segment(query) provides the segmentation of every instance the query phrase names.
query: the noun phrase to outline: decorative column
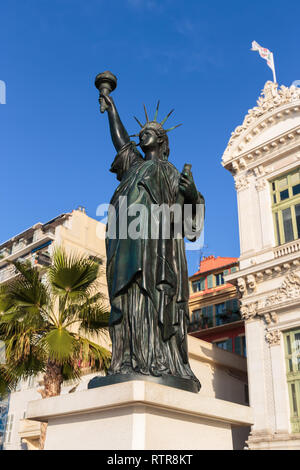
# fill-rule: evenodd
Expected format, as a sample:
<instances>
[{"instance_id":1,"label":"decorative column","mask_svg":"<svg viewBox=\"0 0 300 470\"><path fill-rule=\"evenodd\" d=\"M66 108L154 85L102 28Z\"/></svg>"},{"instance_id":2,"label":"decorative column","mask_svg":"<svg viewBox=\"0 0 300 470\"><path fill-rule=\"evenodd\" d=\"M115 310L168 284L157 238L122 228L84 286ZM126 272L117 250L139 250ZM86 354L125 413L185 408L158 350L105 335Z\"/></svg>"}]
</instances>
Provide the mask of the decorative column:
<instances>
[{"instance_id":1,"label":"decorative column","mask_svg":"<svg viewBox=\"0 0 300 470\"><path fill-rule=\"evenodd\" d=\"M259 319L246 321L245 327L247 342L247 362L248 368L249 390L250 405L254 413L254 425L252 429L252 434L263 434L267 435L272 433L274 429L274 420L272 417L274 408L273 401L272 385L269 379L271 374L270 359L266 342L264 336L264 327L263 322Z\"/></svg>"},{"instance_id":2,"label":"decorative column","mask_svg":"<svg viewBox=\"0 0 300 470\"><path fill-rule=\"evenodd\" d=\"M289 417L289 400L286 382L286 374L284 360L284 355L281 334L280 330L271 330L266 335L266 339L269 344L270 350L272 369L272 374L275 410L275 423L276 433L288 434L290 428Z\"/></svg>"}]
</instances>

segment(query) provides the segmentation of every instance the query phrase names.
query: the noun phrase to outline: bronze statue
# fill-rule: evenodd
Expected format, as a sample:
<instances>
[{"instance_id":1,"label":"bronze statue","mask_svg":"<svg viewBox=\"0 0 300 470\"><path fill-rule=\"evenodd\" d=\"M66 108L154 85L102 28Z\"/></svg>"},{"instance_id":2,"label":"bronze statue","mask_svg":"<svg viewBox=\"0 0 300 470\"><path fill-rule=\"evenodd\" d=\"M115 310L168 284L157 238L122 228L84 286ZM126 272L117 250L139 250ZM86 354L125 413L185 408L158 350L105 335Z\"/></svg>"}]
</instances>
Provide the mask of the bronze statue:
<instances>
[{"instance_id":1,"label":"bronze statue","mask_svg":"<svg viewBox=\"0 0 300 470\"><path fill-rule=\"evenodd\" d=\"M189 320L189 311L188 304L189 294L187 264L183 237L177 237L172 231L169 237L163 237L163 219L161 215L153 219L149 211L140 228L143 235L138 238L122 237L118 227L115 235L110 237L110 214L108 220L108 229L106 242L107 258L107 280L111 306L110 325L110 332L112 343L112 360L108 375L118 377L122 381L137 378L150 379L173 386L196 392L200 390L200 384L190 368L187 347L187 324ZM95 83L100 92L101 113L107 111L112 141L117 153L110 169L116 176L120 183L115 191L110 204L113 208L115 226L119 227L118 223L126 210L122 205L125 198L129 208L138 203L148 209L153 205L190 204L192 208L191 223L193 225L197 204L204 219L204 197L197 191L190 168L186 168L181 174L168 160L169 154L169 143L167 132L172 129L164 130L163 125L171 113L160 123L157 121L158 103L154 119L150 121L145 107L146 124L142 124L136 119L141 128L138 137L144 156L138 151L136 143L132 141L122 123L110 92L116 87L117 81L115 76L109 72L104 72L96 77ZM153 238L146 222L156 224L158 236ZM193 240L199 235L204 221L196 236L192 234L189 238ZM127 227L133 218L127 213Z\"/></svg>"}]
</instances>

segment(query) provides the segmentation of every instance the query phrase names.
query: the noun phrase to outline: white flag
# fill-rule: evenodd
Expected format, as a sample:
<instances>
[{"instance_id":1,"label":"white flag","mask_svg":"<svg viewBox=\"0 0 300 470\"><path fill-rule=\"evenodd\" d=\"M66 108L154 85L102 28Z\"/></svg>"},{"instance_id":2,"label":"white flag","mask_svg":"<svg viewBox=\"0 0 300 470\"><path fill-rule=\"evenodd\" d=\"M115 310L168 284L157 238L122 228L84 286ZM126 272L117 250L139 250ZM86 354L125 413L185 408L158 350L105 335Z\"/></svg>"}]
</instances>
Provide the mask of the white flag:
<instances>
[{"instance_id":1,"label":"white flag","mask_svg":"<svg viewBox=\"0 0 300 470\"><path fill-rule=\"evenodd\" d=\"M268 66L272 69L274 81L276 84L276 78L274 61L274 57L272 52L265 48L264 48L261 46L255 41L253 41L252 44L252 51L258 51L261 57L267 61Z\"/></svg>"}]
</instances>

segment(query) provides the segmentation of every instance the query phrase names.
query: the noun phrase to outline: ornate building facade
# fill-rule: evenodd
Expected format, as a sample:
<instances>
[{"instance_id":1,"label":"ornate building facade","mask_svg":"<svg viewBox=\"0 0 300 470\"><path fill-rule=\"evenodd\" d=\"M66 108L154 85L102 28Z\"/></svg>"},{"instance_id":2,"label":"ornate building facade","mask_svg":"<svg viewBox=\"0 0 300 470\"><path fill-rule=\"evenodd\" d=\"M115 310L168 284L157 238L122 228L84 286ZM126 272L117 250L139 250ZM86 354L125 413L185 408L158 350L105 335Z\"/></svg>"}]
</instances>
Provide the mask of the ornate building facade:
<instances>
[{"instance_id":1,"label":"ornate building facade","mask_svg":"<svg viewBox=\"0 0 300 470\"><path fill-rule=\"evenodd\" d=\"M245 322L250 403L254 411L254 425L248 440L249 449L300 449L300 89L294 86L286 87L267 81L255 107L248 112L242 125L233 132L223 156L222 164L234 176L238 205L240 245L239 271L226 275L226 281L236 284L240 294L241 312Z\"/></svg>"}]
</instances>

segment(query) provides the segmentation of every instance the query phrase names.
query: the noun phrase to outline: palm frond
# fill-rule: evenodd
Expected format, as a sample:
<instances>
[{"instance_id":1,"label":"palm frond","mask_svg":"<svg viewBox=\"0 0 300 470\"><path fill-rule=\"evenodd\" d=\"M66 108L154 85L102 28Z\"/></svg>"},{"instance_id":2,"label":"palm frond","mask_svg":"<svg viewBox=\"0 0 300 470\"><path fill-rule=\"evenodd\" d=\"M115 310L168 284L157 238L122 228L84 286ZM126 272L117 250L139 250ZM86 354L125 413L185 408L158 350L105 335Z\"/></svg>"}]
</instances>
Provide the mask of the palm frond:
<instances>
[{"instance_id":1,"label":"palm frond","mask_svg":"<svg viewBox=\"0 0 300 470\"><path fill-rule=\"evenodd\" d=\"M76 342L73 334L63 328L54 328L43 336L42 336L39 342L45 350L50 360L56 361L57 363L62 364L70 359L74 354L76 350Z\"/></svg>"},{"instance_id":2,"label":"palm frond","mask_svg":"<svg viewBox=\"0 0 300 470\"><path fill-rule=\"evenodd\" d=\"M6 311L10 308L20 308L24 307L28 311L32 311L36 312L39 308L47 305L49 298L49 293L46 286L40 281L38 271L31 267L30 263L25 262L23 263L17 261L12 263L20 273L20 277L2 286L0 292L0 311Z\"/></svg>"},{"instance_id":3,"label":"palm frond","mask_svg":"<svg viewBox=\"0 0 300 470\"><path fill-rule=\"evenodd\" d=\"M61 248L56 248L53 254L53 262L48 271L49 280L54 292L59 295L64 295L67 293L70 298L75 298L84 295L97 278L99 270L99 265L87 257L82 255L74 254L67 255L65 251Z\"/></svg>"},{"instance_id":4,"label":"palm frond","mask_svg":"<svg viewBox=\"0 0 300 470\"><path fill-rule=\"evenodd\" d=\"M83 336L77 336L77 342L79 346L79 358L81 362L85 367L89 367L93 370L104 370L106 373L110 365L111 353L105 348Z\"/></svg>"},{"instance_id":5,"label":"palm frond","mask_svg":"<svg viewBox=\"0 0 300 470\"><path fill-rule=\"evenodd\" d=\"M7 368L9 376L15 380L14 387L19 380L25 380L31 377L37 376L42 373L45 372L47 363L46 357L39 356L33 353L22 360L9 363L8 364Z\"/></svg>"},{"instance_id":6,"label":"palm frond","mask_svg":"<svg viewBox=\"0 0 300 470\"><path fill-rule=\"evenodd\" d=\"M110 312L105 309L101 306L86 306L86 308L82 308L78 314L78 317L81 321L80 326L80 330L90 333L92 332L95 333L99 332L104 329L105 329L109 326L109 322Z\"/></svg>"},{"instance_id":7,"label":"palm frond","mask_svg":"<svg viewBox=\"0 0 300 470\"><path fill-rule=\"evenodd\" d=\"M10 391L12 391L15 387L17 383L17 380L15 374L12 374L9 370L7 366L1 364L0 367L0 400L6 398Z\"/></svg>"},{"instance_id":8,"label":"palm frond","mask_svg":"<svg viewBox=\"0 0 300 470\"><path fill-rule=\"evenodd\" d=\"M73 362L75 361L71 361L69 362L65 362L62 367L62 371L63 379L66 380L79 380L82 374L81 371L80 367L80 363L79 361Z\"/></svg>"},{"instance_id":9,"label":"palm frond","mask_svg":"<svg viewBox=\"0 0 300 470\"><path fill-rule=\"evenodd\" d=\"M73 302L66 308L63 316L63 320L65 324L74 321L80 323L80 328L81 328L87 331L91 331L95 332L97 329L101 330L108 327L110 313L107 306L103 293L99 292L94 295L81 299L78 303Z\"/></svg>"}]
</instances>

